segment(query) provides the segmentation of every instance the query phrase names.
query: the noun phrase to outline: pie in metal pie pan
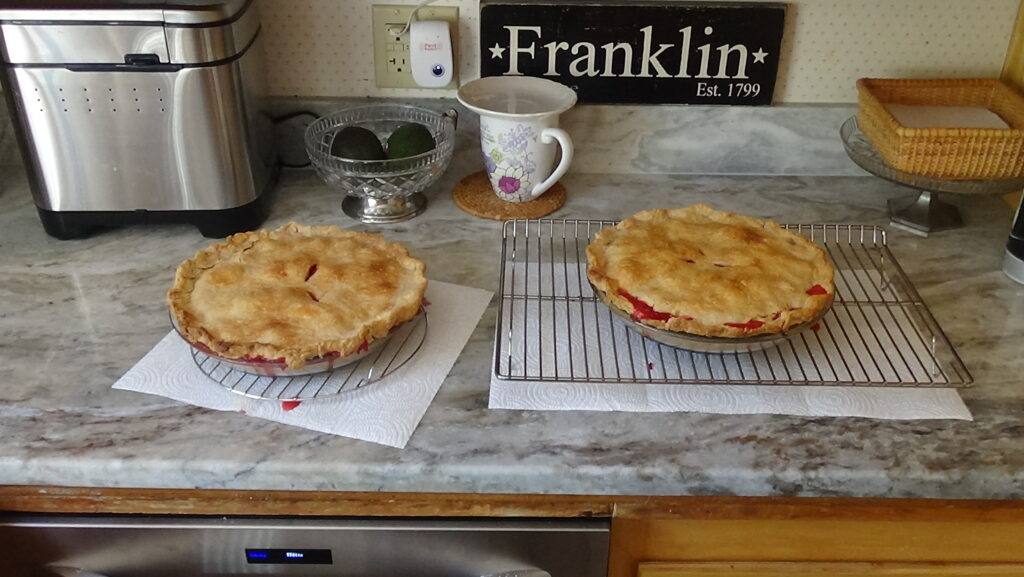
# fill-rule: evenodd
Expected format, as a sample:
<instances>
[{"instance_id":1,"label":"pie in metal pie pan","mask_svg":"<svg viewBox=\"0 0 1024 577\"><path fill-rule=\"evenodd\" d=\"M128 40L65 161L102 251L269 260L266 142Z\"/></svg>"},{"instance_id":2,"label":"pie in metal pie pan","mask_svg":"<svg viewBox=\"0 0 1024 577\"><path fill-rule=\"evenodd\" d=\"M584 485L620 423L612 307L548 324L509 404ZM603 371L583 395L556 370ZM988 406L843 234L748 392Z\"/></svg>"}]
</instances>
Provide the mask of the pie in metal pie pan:
<instances>
[{"instance_id":1,"label":"pie in metal pie pan","mask_svg":"<svg viewBox=\"0 0 1024 577\"><path fill-rule=\"evenodd\" d=\"M814 328L829 311L831 307L824 309L815 317L810 320L790 327L785 332L754 335L746 337L711 337L656 328L633 319L629 313L614 305L607 302L605 293L591 285L598 300L608 308L612 314L623 320L626 326L643 336L662 344L694 352L705 353L723 353L752 352L772 348L782 344L805 330Z\"/></svg>"},{"instance_id":2,"label":"pie in metal pie pan","mask_svg":"<svg viewBox=\"0 0 1024 577\"><path fill-rule=\"evenodd\" d=\"M809 239L768 220L715 209L707 205L699 204L676 209L655 209L638 212L611 227L600 230L587 248L587 275L596 295L613 313L625 319L628 326L661 343L698 352L729 352L759 350L777 345L806 328L813 327L831 307L835 295L834 268L824 250Z\"/></svg>"},{"instance_id":3,"label":"pie in metal pie pan","mask_svg":"<svg viewBox=\"0 0 1024 577\"><path fill-rule=\"evenodd\" d=\"M377 234L345 230L331 225L311 226L288 223L280 228L239 233L197 252L178 266L173 287L166 293L175 330L196 350L239 371L266 376L294 376L326 372L358 361L378 351L400 326L423 314L423 299L427 283L422 262L410 256L406 248Z\"/></svg>"}]
</instances>

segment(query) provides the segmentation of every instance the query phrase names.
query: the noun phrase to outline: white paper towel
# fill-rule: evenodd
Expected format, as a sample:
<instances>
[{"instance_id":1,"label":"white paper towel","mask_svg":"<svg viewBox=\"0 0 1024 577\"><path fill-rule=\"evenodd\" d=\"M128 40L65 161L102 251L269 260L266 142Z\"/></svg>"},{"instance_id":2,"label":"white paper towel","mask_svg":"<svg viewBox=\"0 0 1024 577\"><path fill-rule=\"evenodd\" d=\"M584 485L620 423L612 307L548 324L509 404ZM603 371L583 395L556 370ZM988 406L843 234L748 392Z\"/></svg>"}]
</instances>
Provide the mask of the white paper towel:
<instances>
[{"instance_id":1,"label":"white paper towel","mask_svg":"<svg viewBox=\"0 0 1024 577\"><path fill-rule=\"evenodd\" d=\"M693 365L662 362L662 347L649 341L640 345L639 354L626 354L638 338L599 306L574 308L566 304L575 296L593 297L582 268L568 267L569 280L559 267L539 266L531 278L522 268L516 269L516 281L506 277L505 294L550 294L568 299L524 299L503 307L503 327L529 327L521 332L527 338L514 338L498 346L509 354L502 362L512 376L542 374L547 380L503 380L492 374L489 407L499 409L665 412L678 411L729 414L784 414L810 416L853 416L886 419L973 419L956 389L949 388L733 384L724 375L744 375L746 380L764 380L764 362L753 363L771 358L773 367L784 367L792 381L839 380L859 371L870 380L885 382L909 377L921 379L922 371L928 371L928 352L912 338L911 318L903 313L887 311L885 320L895 327L884 334L892 342L869 342L869 346L880 349L902 348L914 362L898 370L883 363L863 362L864 368L820 362L824 358L868 358L871 353L862 343L845 339L831 327L879 321L869 316L853 315L838 305L822 323L825 328L804 347L782 347L751 355L695 355ZM713 384L623 383L560 381L558 375L609 375L609 369L628 376L637 365L646 365L652 379L726 381ZM840 282L844 294L855 294L857 289ZM845 271L848 275L873 274L866 271ZM819 363L808 362L802 355L814 356ZM591 348L599 342L599 355Z\"/></svg>"},{"instance_id":2,"label":"white paper towel","mask_svg":"<svg viewBox=\"0 0 1024 577\"><path fill-rule=\"evenodd\" d=\"M851 387L847 386L691 385L514 381L503 381L492 377L489 406L493 409L623 411L638 412L696 412L722 414L782 414L802 416L849 416L896 420L931 419L974 420L958 393L952 389L915 389Z\"/></svg>"},{"instance_id":3,"label":"white paper towel","mask_svg":"<svg viewBox=\"0 0 1024 577\"><path fill-rule=\"evenodd\" d=\"M199 370L191 358L190 347L173 331L166 336L131 369L114 384L112 388L154 394L210 409L242 412L248 415L322 432L340 435L400 448L405 446L480 319L492 296L492 292L431 280L426 291L428 328L422 347L405 365L379 382L341 395L303 401L287 411L279 401L249 398L233 392L214 382Z\"/></svg>"}]
</instances>

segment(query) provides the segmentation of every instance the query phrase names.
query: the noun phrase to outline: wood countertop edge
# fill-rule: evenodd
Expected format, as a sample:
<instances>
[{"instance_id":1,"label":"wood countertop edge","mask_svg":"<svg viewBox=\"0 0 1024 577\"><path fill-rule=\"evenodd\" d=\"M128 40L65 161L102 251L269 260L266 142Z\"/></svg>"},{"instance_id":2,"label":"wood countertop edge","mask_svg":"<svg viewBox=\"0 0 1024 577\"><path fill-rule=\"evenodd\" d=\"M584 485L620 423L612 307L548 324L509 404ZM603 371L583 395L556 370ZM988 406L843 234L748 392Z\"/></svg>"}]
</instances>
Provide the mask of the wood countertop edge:
<instances>
[{"instance_id":1,"label":"wood countertop edge","mask_svg":"<svg viewBox=\"0 0 1024 577\"><path fill-rule=\"evenodd\" d=\"M9 512L125 514L301 516L397 516L420 517L610 517L614 503L611 497L547 495L367 492L263 490L108 488L0 485L0 511Z\"/></svg>"},{"instance_id":2,"label":"wood countertop edge","mask_svg":"<svg viewBox=\"0 0 1024 577\"><path fill-rule=\"evenodd\" d=\"M304 516L505 517L591 518L595 517L692 519L705 521L749 519L798 520L831 519L954 522L1024 522L1024 500L887 499L883 498L591 495L420 493L264 490L105 488L10 485L0 487L0 511L10 513Z\"/></svg>"}]
</instances>

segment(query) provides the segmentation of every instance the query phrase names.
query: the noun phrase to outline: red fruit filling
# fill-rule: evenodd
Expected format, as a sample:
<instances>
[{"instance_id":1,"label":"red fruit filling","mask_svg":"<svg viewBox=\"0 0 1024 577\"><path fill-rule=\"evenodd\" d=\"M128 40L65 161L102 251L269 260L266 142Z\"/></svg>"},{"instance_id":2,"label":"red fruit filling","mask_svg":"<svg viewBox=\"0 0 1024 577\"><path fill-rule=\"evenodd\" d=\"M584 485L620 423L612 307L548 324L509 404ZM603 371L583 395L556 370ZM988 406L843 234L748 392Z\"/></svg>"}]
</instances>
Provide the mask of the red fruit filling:
<instances>
[{"instance_id":1,"label":"red fruit filling","mask_svg":"<svg viewBox=\"0 0 1024 577\"><path fill-rule=\"evenodd\" d=\"M284 411L290 411L294 409L300 405L302 401L282 401L281 406Z\"/></svg>"},{"instance_id":2,"label":"red fruit filling","mask_svg":"<svg viewBox=\"0 0 1024 577\"><path fill-rule=\"evenodd\" d=\"M647 303L639 299L622 289L618 289L618 294L628 300L634 308L630 316L635 321L639 322L645 319L658 320L667 320L676 316L671 314L657 311ZM680 316L685 320L693 320L693 318L688 316Z\"/></svg>"},{"instance_id":3,"label":"red fruit filling","mask_svg":"<svg viewBox=\"0 0 1024 577\"><path fill-rule=\"evenodd\" d=\"M262 355L245 355L238 360L247 362L270 363L281 364L285 364L285 358L282 357L274 359L270 359ZM322 354L318 359L331 359L338 358L341 354L337 351L333 351ZM364 342L356 352L361 352L365 350L368 345Z\"/></svg>"},{"instance_id":4,"label":"red fruit filling","mask_svg":"<svg viewBox=\"0 0 1024 577\"><path fill-rule=\"evenodd\" d=\"M199 342L194 343L190 343L196 348L207 355L215 355L211 349L204 344Z\"/></svg>"},{"instance_id":5,"label":"red fruit filling","mask_svg":"<svg viewBox=\"0 0 1024 577\"><path fill-rule=\"evenodd\" d=\"M622 289L618 289L618 294L628 300L633 307L631 318L635 321L641 321L647 319L664 321L674 317L675 315L658 311L648 304ZM747 330L753 330L763 327L765 323L754 318L742 323L724 323L725 326ZM827 289L817 284L806 290L806 294L813 296L829 294ZM782 310L773 314L770 320L778 320L781 316ZM683 316L683 320L693 320L693 317ZM812 329L819 330L821 325L815 324ZM719 267L726 267L730 265L714 263ZM790 307L791 311L796 309ZM688 260L685 262L694 262Z\"/></svg>"},{"instance_id":6,"label":"red fruit filling","mask_svg":"<svg viewBox=\"0 0 1024 577\"><path fill-rule=\"evenodd\" d=\"M625 290L619 289L618 294L628 300L634 308L631 315L632 320L640 321L645 319L658 320L669 320L674 315L657 311L647 303L633 296Z\"/></svg>"},{"instance_id":7,"label":"red fruit filling","mask_svg":"<svg viewBox=\"0 0 1024 577\"><path fill-rule=\"evenodd\" d=\"M317 264L313 264L308 269L304 280L307 281L316 273L318 269L318 265Z\"/></svg>"},{"instance_id":8,"label":"red fruit filling","mask_svg":"<svg viewBox=\"0 0 1024 577\"><path fill-rule=\"evenodd\" d=\"M315 302L319 302L319 300L317 296L311 291L306 291L308 296Z\"/></svg>"},{"instance_id":9,"label":"red fruit filling","mask_svg":"<svg viewBox=\"0 0 1024 577\"><path fill-rule=\"evenodd\" d=\"M763 322L756 320L752 319L744 323L724 323L725 327L726 326L743 329L750 330L756 329L761 327L765 324Z\"/></svg>"}]
</instances>

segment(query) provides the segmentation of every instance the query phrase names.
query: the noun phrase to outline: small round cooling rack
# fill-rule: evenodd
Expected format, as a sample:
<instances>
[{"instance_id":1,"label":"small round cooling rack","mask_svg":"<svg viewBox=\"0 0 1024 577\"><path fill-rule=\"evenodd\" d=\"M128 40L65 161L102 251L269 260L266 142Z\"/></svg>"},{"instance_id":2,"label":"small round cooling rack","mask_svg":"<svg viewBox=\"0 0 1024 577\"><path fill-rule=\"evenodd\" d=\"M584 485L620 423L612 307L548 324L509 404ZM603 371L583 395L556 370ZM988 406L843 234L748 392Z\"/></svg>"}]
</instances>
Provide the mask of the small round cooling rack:
<instances>
[{"instance_id":1,"label":"small round cooling rack","mask_svg":"<svg viewBox=\"0 0 1024 577\"><path fill-rule=\"evenodd\" d=\"M368 350L348 358L313 360L321 369L315 372L298 371L294 373L274 371L263 374L251 367L239 367L237 363L210 354L196 347L190 347L191 356L198 368L213 381L235 393L253 398L286 401L299 401L350 393L379 382L405 365L421 350L426 337L428 325L426 311L422 309L417 316L392 330L388 336L373 343Z\"/></svg>"}]
</instances>

